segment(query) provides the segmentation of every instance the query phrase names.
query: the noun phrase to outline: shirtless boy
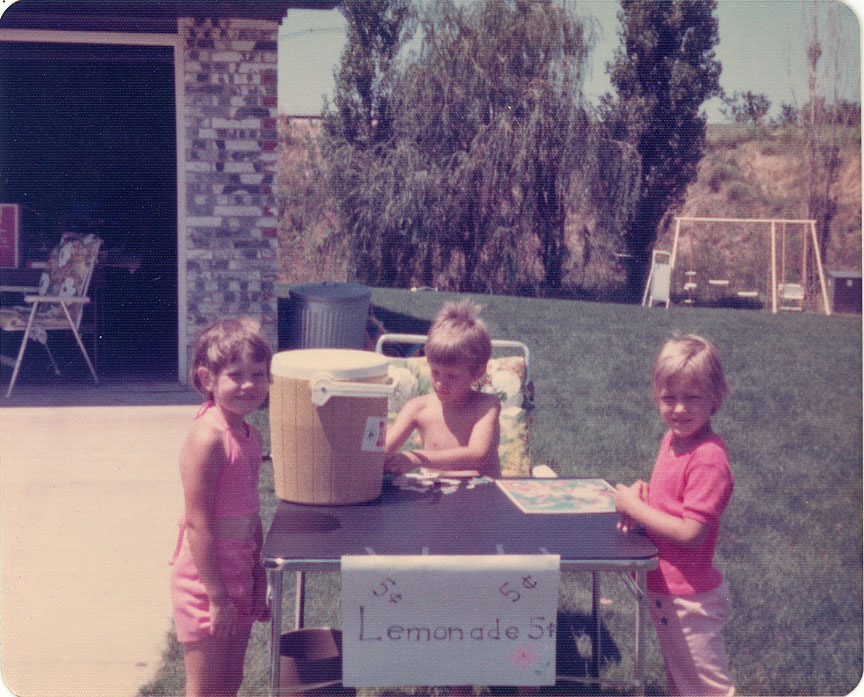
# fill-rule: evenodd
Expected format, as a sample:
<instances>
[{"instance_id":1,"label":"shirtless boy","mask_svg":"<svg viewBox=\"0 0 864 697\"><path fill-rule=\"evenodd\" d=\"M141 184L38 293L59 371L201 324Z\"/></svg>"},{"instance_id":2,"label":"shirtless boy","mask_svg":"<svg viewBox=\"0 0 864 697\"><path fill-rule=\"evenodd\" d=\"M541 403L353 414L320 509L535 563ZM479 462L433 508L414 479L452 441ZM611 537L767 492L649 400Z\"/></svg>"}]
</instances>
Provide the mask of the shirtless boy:
<instances>
[{"instance_id":1,"label":"shirtless boy","mask_svg":"<svg viewBox=\"0 0 864 697\"><path fill-rule=\"evenodd\" d=\"M425 353L430 366L432 393L414 398L405 405L387 432L385 450L385 470L402 474L420 466L446 473L450 476L501 476L498 455L500 402L496 396L477 391L473 386L484 375L491 352L491 341L484 323L478 318L476 310L467 301L457 305L450 303L445 304L429 331L425 347ZM422 449L398 452L415 428L419 431Z\"/></svg>"}]
</instances>

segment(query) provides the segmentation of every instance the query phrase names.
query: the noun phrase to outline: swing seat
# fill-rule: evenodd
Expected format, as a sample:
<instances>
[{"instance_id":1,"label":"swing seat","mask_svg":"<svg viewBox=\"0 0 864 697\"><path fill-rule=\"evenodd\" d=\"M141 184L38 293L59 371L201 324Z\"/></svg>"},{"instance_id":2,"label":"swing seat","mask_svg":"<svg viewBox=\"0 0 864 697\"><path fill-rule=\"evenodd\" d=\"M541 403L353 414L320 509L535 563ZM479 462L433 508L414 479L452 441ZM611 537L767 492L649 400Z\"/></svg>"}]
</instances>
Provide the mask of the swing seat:
<instances>
[{"instance_id":1,"label":"swing seat","mask_svg":"<svg viewBox=\"0 0 864 697\"><path fill-rule=\"evenodd\" d=\"M802 284L795 283L789 284L778 284L778 291L780 295L780 303L779 308L788 311L802 311L805 297L805 290Z\"/></svg>"},{"instance_id":2,"label":"swing seat","mask_svg":"<svg viewBox=\"0 0 864 697\"><path fill-rule=\"evenodd\" d=\"M684 283L683 288L688 295L688 297L684 299L684 303L690 305L695 304L694 294L699 285L695 282L691 281ZM692 278L695 272L686 272L686 274Z\"/></svg>"}]
</instances>

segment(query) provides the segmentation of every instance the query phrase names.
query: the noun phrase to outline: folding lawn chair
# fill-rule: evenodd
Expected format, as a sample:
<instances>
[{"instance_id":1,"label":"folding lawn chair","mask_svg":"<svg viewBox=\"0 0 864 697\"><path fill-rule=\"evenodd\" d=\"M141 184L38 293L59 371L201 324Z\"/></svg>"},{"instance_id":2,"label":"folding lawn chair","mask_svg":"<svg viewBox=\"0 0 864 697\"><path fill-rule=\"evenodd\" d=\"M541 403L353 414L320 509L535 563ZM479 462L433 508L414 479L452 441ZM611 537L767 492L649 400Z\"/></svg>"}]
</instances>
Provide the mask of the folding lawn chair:
<instances>
[{"instance_id":1,"label":"folding lawn chair","mask_svg":"<svg viewBox=\"0 0 864 697\"><path fill-rule=\"evenodd\" d=\"M51 253L45 270L41 276L38 293L25 295L24 300L27 304L0 308L0 330L7 332L23 332L16 360L0 355L0 362L13 367L13 373L6 393L7 399L11 394L18 376L28 341L32 339L44 345L56 375L60 374L59 368L48 346L48 332L71 331L83 355L94 381L98 385L98 377L82 341L79 331L84 305L91 301L87 294L99 253L102 240L94 235L81 236L66 235Z\"/></svg>"}]
</instances>

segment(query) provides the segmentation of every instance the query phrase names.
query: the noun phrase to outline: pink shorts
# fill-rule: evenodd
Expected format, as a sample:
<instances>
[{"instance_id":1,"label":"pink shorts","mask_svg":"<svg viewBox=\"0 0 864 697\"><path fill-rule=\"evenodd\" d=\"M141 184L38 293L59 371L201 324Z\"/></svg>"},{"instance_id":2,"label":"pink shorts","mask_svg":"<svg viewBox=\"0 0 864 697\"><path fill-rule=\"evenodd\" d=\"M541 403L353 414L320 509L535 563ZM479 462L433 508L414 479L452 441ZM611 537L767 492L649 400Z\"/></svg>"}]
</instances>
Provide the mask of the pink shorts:
<instances>
[{"instance_id":1,"label":"pink shorts","mask_svg":"<svg viewBox=\"0 0 864 697\"><path fill-rule=\"evenodd\" d=\"M188 536L181 530L182 541L178 543L178 549L172 562L171 591L173 614L178 641L185 644L202 640L210 636L209 597L199 575L188 541ZM228 595L238 609L238 628L249 628L256 619L254 612L254 570L259 563L255 553L255 545L252 540L242 541L218 539L218 554L221 571Z\"/></svg>"},{"instance_id":2,"label":"pink shorts","mask_svg":"<svg viewBox=\"0 0 864 697\"><path fill-rule=\"evenodd\" d=\"M728 666L723 637L723 630L730 611L730 600L727 586L724 582L713 590L686 596L675 596L651 592L647 594L651 616L654 623L666 667L669 692L674 695L702 696L713 695L734 695L735 688Z\"/></svg>"}]
</instances>

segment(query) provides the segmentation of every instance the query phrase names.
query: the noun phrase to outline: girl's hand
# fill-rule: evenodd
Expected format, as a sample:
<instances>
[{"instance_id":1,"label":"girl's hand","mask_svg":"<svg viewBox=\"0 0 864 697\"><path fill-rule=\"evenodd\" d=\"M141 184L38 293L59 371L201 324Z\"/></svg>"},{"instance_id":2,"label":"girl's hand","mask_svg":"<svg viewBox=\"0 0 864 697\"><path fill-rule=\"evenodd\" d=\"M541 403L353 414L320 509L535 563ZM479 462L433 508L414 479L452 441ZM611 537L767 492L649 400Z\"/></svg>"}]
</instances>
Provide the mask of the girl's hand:
<instances>
[{"instance_id":1,"label":"girl's hand","mask_svg":"<svg viewBox=\"0 0 864 697\"><path fill-rule=\"evenodd\" d=\"M649 487L648 483L643 480L637 480L631 487L631 489L635 490L641 501L647 502L648 496Z\"/></svg>"},{"instance_id":2,"label":"girl's hand","mask_svg":"<svg viewBox=\"0 0 864 697\"><path fill-rule=\"evenodd\" d=\"M642 501L640 494L637 488L638 482L632 486L628 486L621 484L617 484L615 488L616 492L614 501L616 510L623 514L629 514L635 505Z\"/></svg>"},{"instance_id":3,"label":"girl's hand","mask_svg":"<svg viewBox=\"0 0 864 697\"><path fill-rule=\"evenodd\" d=\"M209 603L210 625L210 632L212 636L219 638L226 638L232 635L237 625L238 617L238 612L236 607L229 597L215 599L211 598Z\"/></svg>"},{"instance_id":4,"label":"girl's hand","mask_svg":"<svg viewBox=\"0 0 864 697\"><path fill-rule=\"evenodd\" d=\"M639 524L632 518L631 513L634 508L647 500L648 485L644 481L640 480L629 486L620 484L616 485L615 506L617 511L622 514L617 524L617 528L625 533L639 529Z\"/></svg>"}]
</instances>

